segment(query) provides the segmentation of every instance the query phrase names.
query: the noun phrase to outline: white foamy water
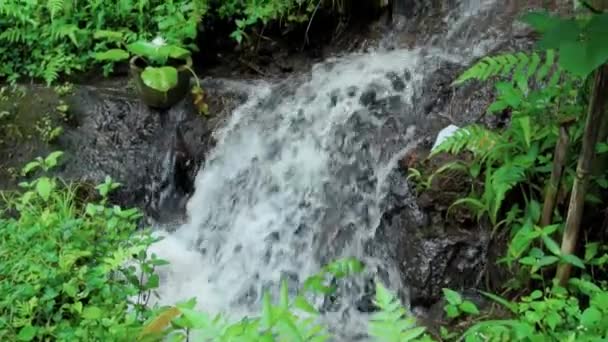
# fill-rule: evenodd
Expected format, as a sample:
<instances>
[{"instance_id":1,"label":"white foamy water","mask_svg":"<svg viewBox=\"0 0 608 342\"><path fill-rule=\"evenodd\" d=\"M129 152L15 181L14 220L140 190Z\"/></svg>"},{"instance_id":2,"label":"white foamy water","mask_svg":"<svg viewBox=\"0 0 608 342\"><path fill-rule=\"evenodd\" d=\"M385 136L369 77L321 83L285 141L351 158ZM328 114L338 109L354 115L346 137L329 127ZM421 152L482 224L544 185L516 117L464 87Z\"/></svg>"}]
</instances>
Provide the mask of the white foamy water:
<instances>
[{"instance_id":1,"label":"white foamy water","mask_svg":"<svg viewBox=\"0 0 608 342\"><path fill-rule=\"evenodd\" d=\"M371 257L365 246L373 237L383 211L382 200L387 191L386 178L404 152L416 141L416 123L423 119L416 116L416 92L442 59L463 60L436 49L414 49L364 53L330 60L314 67L309 75L272 83L251 85L247 102L235 110L226 126L217 133L218 144L197 176L195 192L188 205L189 222L182 226L157 233L166 237L151 250L172 264L161 269L160 304L170 304L196 296L199 308L211 313L223 312L233 317L258 313L262 291L277 286L281 278L287 278L293 286L318 270L323 263L344 256L354 256L365 262L372 273L381 268L392 288L406 288L392 260ZM352 336L367 331L353 302L361 293L351 293L352 297L328 311L326 316L334 328Z\"/></svg>"}]
</instances>

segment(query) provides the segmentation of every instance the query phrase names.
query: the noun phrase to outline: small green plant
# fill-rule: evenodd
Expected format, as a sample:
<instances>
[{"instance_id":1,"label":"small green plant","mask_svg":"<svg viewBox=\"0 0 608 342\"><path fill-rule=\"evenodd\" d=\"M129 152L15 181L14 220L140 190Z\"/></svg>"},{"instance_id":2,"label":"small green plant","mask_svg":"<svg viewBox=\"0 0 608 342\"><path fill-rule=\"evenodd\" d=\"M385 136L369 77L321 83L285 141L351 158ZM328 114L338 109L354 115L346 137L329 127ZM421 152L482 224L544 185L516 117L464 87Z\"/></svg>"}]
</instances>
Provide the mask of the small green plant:
<instances>
[{"instance_id":1,"label":"small green plant","mask_svg":"<svg viewBox=\"0 0 608 342\"><path fill-rule=\"evenodd\" d=\"M50 114L46 114L37 121L35 125L35 129L39 135L42 141L49 144L55 141L63 132L63 128L60 126L54 126L53 121L51 118Z\"/></svg>"},{"instance_id":2,"label":"small green plant","mask_svg":"<svg viewBox=\"0 0 608 342\"><path fill-rule=\"evenodd\" d=\"M132 341L140 331L142 322L147 318L148 312L143 294L147 294L158 285L158 277L153 274L154 267L166 263L154 257L149 258L146 253L147 247L155 241L147 231L137 231L137 221L141 214L135 209L124 209L109 204L108 193L119 185L108 178L98 188L100 201L84 203L79 202L76 185L65 184L55 177L43 176L20 183L21 191L12 196L2 196L8 200L3 207L11 210L0 212L0 257L3 261L0 265L0 339L8 341L66 341L83 340ZM28 175L38 171L43 172L49 171L59 163L62 153L57 151L44 158L39 158L25 166L22 173ZM137 270L144 271L146 282L140 282L141 276Z\"/></svg>"},{"instance_id":3,"label":"small green plant","mask_svg":"<svg viewBox=\"0 0 608 342\"><path fill-rule=\"evenodd\" d=\"M444 310L449 318L455 318L459 317L463 314L478 315L479 311L476 305L472 302L468 300L463 299L461 295L458 292L445 288L443 290L445 301L446 299L447 303L444 307Z\"/></svg>"},{"instance_id":4,"label":"small green plant","mask_svg":"<svg viewBox=\"0 0 608 342\"><path fill-rule=\"evenodd\" d=\"M54 89L57 94L58 95L62 97L72 93L73 89L74 88L72 83L66 82L61 85L58 85L54 87Z\"/></svg>"},{"instance_id":5,"label":"small green plant","mask_svg":"<svg viewBox=\"0 0 608 342\"><path fill-rule=\"evenodd\" d=\"M146 66L141 76L144 84L158 91L165 92L175 87L178 83L178 71L176 67L167 64L170 59L186 61L190 56L190 51L176 44L168 44L163 38L158 37L150 41L146 41L140 40L126 45L123 40L124 38L122 32L108 31L98 31L95 35L95 39L110 39L121 47L96 53L95 57L98 61L107 62L115 62L127 60L132 56L136 56L140 57Z\"/></svg>"},{"instance_id":6,"label":"small green plant","mask_svg":"<svg viewBox=\"0 0 608 342\"><path fill-rule=\"evenodd\" d=\"M396 297L381 284L377 281L376 288L376 293L374 303L379 310L378 312L374 313L369 322L369 332L370 336L375 337L378 341L393 342L422 341L432 341L429 336L425 334L426 328L416 326L416 321L404 308Z\"/></svg>"}]
</instances>

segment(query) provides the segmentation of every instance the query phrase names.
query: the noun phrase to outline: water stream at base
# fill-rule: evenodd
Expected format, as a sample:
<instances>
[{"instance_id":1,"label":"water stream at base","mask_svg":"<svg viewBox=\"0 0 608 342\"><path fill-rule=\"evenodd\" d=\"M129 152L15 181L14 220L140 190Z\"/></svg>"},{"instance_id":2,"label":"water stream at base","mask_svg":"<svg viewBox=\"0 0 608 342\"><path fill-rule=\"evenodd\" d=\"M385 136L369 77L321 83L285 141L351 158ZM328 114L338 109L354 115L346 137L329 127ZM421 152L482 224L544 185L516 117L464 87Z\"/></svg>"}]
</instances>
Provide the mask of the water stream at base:
<instances>
[{"instance_id":1,"label":"water stream at base","mask_svg":"<svg viewBox=\"0 0 608 342\"><path fill-rule=\"evenodd\" d=\"M160 304L170 304L196 296L200 308L211 313L223 312L234 318L259 312L259 301L264 290L275 287L283 277L294 287L326 263L338 257L354 256L365 262L371 275L377 275L393 289L406 289L393 261L368 251L384 209L388 175L400 158L416 141L416 126L423 118L417 116L415 98L426 77L436 70L442 60L463 62L472 56L447 54L446 49L432 48L368 52L329 60L315 66L309 75L293 77L279 82L250 84L248 101L236 109L226 126L217 133L217 146L197 176L195 193L188 203L189 222L179 227L157 231L166 238L153 247L152 252L171 262L170 266L161 269ZM365 332L365 313L358 311L356 303L363 293L363 282L355 279L345 290L339 303L333 303L326 311L326 320L346 341ZM472 3L486 3L482 1L464 1L463 12L471 11Z\"/></svg>"}]
</instances>

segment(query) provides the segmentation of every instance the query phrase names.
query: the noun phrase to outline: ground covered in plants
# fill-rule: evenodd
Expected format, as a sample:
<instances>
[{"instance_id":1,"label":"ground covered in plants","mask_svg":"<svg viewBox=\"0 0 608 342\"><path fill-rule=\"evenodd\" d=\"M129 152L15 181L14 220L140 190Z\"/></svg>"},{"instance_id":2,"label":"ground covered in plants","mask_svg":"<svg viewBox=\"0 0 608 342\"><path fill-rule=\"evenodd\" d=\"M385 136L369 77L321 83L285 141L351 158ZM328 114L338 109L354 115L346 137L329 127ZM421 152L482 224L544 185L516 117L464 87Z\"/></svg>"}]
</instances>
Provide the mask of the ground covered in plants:
<instances>
[{"instance_id":1,"label":"ground covered in plants","mask_svg":"<svg viewBox=\"0 0 608 342\"><path fill-rule=\"evenodd\" d=\"M408 48L453 33L443 16L451 10L442 2L391 1L383 2L273 0L261 1L91 1L85 4L74 1L27 2L11 0L0 4L0 209L0 339L10 341L276 341L331 341L337 338L321 317L350 279L360 277L367 265L352 257L331 260L295 288L288 277L261 298L259 315L239 319L210 315L194 299L162 307L152 303L161 281L158 270L169 263L148 251L160 238L147 228L148 224L184 221L188 200L195 190L195 177L217 142L214 133L250 95L250 85L303 73L327 57L382 48ZM415 94L417 115L427 118L415 148L409 150L389 174L388 210L381 215L376 240L384 243L387 255L396 260L407 289L389 289L379 277L368 282L356 309L368 314L367 337L380 341L603 341L608 339L608 257L606 208L608 133L608 58L604 36L608 33L608 5L600 1L575 1L575 7L561 2L498 7L506 24L498 27L512 35L508 42L465 66L445 61ZM147 71L138 76L147 87L166 94L179 86L182 71L186 74L188 95L165 109L146 106L128 60L145 58ZM359 99L370 111L389 114L403 109L374 89L364 89ZM406 71L402 75L386 74L393 88L402 89L412 76ZM450 123L459 126L444 140L434 144L438 130ZM180 69L178 61L194 59L193 68Z\"/></svg>"}]
</instances>

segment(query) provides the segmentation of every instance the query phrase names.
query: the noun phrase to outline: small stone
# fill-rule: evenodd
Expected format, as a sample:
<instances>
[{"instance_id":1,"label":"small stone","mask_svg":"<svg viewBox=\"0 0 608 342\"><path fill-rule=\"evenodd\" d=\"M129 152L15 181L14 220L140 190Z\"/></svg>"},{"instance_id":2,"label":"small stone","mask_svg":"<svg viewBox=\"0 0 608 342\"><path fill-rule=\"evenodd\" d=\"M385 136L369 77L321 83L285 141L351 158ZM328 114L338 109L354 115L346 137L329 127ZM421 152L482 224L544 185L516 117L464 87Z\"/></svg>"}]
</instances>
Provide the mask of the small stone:
<instances>
[{"instance_id":1,"label":"small stone","mask_svg":"<svg viewBox=\"0 0 608 342\"><path fill-rule=\"evenodd\" d=\"M403 77L406 82L407 82L411 81L412 77L411 72L407 69L404 70L404 75Z\"/></svg>"},{"instance_id":2,"label":"small stone","mask_svg":"<svg viewBox=\"0 0 608 342\"><path fill-rule=\"evenodd\" d=\"M356 94L358 90L359 89L355 86L351 86L346 89L347 96L348 95L350 97L354 97Z\"/></svg>"},{"instance_id":3,"label":"small stone","mask_svg":"<svg viewBox=\"0 0 608 342\"><path fill-rule=\"evenodd\" d=\"M280 239L280 234L278 232L274 232L270 234L265 238L265 241L270 242L278 242Z\"/></svg>"},{"instance_id":4,"label":"small stone","mask_svg":"<svg viewBox=\"0 0 608 342\"><path fill-rule=\"evenodd\" d=\"M398 74L394 72L388 72L386 76L389 81L391 82L392 86L395 91L402 91L404 90L406 86L404 81L400 78Z\"/></svg>"},{"instance_id":5,"label":"small stone","mask_svg":"<svg viewBox=\"0 0 608 342\"><path fill-rule=\"evenodd\" d=\"M376 102L376 91L371 89L368 89L370 90L366 90L361 96L360 99L360 103L365 106L367 106L371 105Z\"/></svg>"}]
</instances>

